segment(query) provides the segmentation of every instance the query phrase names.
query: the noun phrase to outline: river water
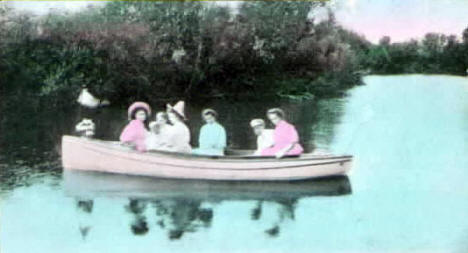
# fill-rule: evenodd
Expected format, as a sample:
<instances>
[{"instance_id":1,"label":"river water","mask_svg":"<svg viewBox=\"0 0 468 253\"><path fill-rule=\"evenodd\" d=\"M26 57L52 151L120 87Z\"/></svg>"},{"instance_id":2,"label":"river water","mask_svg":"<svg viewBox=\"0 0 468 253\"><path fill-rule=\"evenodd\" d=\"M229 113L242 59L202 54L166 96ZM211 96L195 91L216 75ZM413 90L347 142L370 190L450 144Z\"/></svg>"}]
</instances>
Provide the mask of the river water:
<instances>
[{"instance_id":1,"label":"river water","mask_svg":"<svg viewBox=\"0 0 468 253\"><path fill-rule=\"evenodd\" d=\"M60 135L72 133L74 124L85 116L92 117L98 125L97 137L104 139L116 139L125 122L125 109L105 108L91 112L78 109L69 112L23 109L2 112L0 147L0 199L0 252L19 252L322 252L395 252L414 251L437 252L468 252L468 100L468 79L463 77L418 75L367 76L364 85L352 89L347 97L309 102L281 102L291 122L295 122L306 150L323 149L331 152L353 154L355 159L349 176L294 183L235 183L165 180L91 173L63 173L60 164ZM201 108L211 106L217 109L229 134L229 146L233 148L252 148L255 143L247 122L254 117L264 117L265 110L279 102L264 103L243 101L231 102L219 101L188 106L192 135L197 136L200 124L199 113Z\"/></svg>"}]
</instances>

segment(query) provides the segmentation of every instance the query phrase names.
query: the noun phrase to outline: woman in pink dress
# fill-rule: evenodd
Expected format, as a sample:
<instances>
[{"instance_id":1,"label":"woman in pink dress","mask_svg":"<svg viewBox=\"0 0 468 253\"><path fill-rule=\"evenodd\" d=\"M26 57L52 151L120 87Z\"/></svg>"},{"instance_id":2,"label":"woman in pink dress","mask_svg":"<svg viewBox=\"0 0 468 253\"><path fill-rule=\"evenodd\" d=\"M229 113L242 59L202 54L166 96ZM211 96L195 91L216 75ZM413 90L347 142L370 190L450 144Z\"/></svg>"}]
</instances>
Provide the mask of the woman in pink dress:
<instances>
[{"instance_id":1,"label":"woman in pink dress","mask_svg":"<svg viewBox=\"0 0 468 253\"><path fill-rule=\"evenodd\" d=\"M267 111L267 116L270 121L275 125L274 136L274 145L261 151L261 155L266 156L276 156L278 159L286 155L299 155L303 153L303 149L299 142L299 137L297 132L294 126L284 120L285 116L284 111L278 108L274 108Z\"/></svg>"},{"instance_id":2,"label":"woman in pink dress","mask_svg":"<svg viewBox=\"0 0 468 253\"><path fill-rule=\"evenodd\" d=\"M135 102L130 106L128 110L129 124L125 127L120 136L120 141L125 144L135 147L138 151L142 152L146 151L146 146L145 142L148 134L147 125L147 120L151 114L151 110L150 106L146 103L142 102Z\"/></svg>"}]
</instances>

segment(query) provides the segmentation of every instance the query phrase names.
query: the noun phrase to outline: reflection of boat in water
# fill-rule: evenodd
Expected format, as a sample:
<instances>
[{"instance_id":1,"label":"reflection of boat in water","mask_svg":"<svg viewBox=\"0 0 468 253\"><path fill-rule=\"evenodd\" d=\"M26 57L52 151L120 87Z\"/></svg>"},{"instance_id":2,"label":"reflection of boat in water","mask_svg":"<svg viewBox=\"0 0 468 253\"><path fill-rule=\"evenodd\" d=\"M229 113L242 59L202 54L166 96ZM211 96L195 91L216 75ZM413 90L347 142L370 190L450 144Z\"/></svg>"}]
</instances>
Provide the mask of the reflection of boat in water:
<instances>
[{"instance_id":1,"label":"reflection of boat in water","mask_svg":"<svg viewBox=\"0 0 468 253\"><path fill-rule=\"evenodd\" d=\"M210 227L216 210L215 205L232 201L247 201L253 204L250 217L252 221L262 220L265 212L272 209L277 210L277 218L271 222L267 222L267 228L263 230L268 236L275 237L279 235L283 223L294 220L295 210L299 199L314 196L336 196L350 194L351 190L350 182L346 176L340 176L308 180L279 182L259 181L218 181L196 180L164 179L149 177L124 175L85 171L65 170L63 175L66 194L77 199L77 207L91 213L93 201L98 201L100 197L123 199L129 199L124 209L133 216L129 223L130 229L135 236L143 236L155 229L151 222L161 229L167 231L168 240L177 240L182 238L184 234L196 232ZM86 224L79 228L84 238L91 227ZM146 215L150 212L154 212L153 221ZM83 209L83 203L87 204L85 209ZM83 228L87 229L84 235Z\"/></svg>"},{"instance_id":2,"label":"reflection of boat in water","mask_svg":"<svg viewBox=\"0 0 468 253\"><path fill-rule=\"evenodd\" d=\"M64 169L87 170L126 174L151 176L165 178L203 179L210 180L263 181L297 180L346 174L351 165L352 156L339 156L325 155L303 154L297 157L286 157L282 159L277 159L273 157L261 157L249 156L241 153L224 156L198 156L194 155L159 151L143 153L131 150L114 142L95 140L70 136L62 136L62 161Z\"/></svg>"},{"instance_id":3,"label":"reflection of boat in water","mask_svg":"<svg viewBox=\"0 0 468 253\"><path fill-rule=\"evenodd\" d=\"M128 198L167 199L194 199L208 201L235 200L273 200L285 198L298 198L310 196L331 196L342 195L351 193L351 188L348 177L344 176L333 177L308 180L281 182L256 182L191 180L161 179L149 177L121 175L95 172L64 170L64 182L67 193L75 197L93 198L99 196L123 197Z\"/></svg>"}]
</instances>

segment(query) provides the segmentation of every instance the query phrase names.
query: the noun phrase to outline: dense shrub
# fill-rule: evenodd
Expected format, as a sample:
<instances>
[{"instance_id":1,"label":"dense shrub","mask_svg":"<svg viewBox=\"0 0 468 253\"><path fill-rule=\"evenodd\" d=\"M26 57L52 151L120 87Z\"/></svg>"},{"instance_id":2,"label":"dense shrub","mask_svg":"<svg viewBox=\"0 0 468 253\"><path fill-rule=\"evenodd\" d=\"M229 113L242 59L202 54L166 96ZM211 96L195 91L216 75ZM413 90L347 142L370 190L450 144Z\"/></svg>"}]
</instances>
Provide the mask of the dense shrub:
<instances>
[{"instance_id":1,"label":"dense shrub","mask_svg":"<svg viewBox=\"0 0 468 253\"><path fill-rule=\"evenodd\" d=\"M468 36L464 35L461 41L454 35L447 36L442 34L428 33L421 41L411 40L407 42L397 43L391 43L390 37L383 38L378 45L371 45L367 58L363 62L363 66L366 67L376 73L383 74L416 73L441 74L446 74L465 75L468 68ZM468 28L462 33L468 35Z\"/></svg>"},{"instance_id":2,"label":"dense shrub","mask_svg":"<svg viewBox=\"0 0 468 253\"><path fill-rule=\"evenodd\" d=\"M305 98L343 94L346 89L360 83L359 70L361 66L362 51L368 49L369 45L365 39L336 25L331 12L329 19L317 24L308 15L313 8L324 8L321 2L244 2L236 14L225 7L208 3L193 2L109 2L103 8L91 8L75 14L64 14L54 13L38 18L15 14L11 10L2 9L5 18L0 25L0 32L3 39L0 43L0 70L5 94L25 97L29 96L47 99L49 105L64 105L77 95L82 85L86 85L96 95L110 99L112 103L125 104L136 99L152 100L171 99L182 97L186 99L212 96L237 97L255 94Z\"/></svg>"}]
</instances>

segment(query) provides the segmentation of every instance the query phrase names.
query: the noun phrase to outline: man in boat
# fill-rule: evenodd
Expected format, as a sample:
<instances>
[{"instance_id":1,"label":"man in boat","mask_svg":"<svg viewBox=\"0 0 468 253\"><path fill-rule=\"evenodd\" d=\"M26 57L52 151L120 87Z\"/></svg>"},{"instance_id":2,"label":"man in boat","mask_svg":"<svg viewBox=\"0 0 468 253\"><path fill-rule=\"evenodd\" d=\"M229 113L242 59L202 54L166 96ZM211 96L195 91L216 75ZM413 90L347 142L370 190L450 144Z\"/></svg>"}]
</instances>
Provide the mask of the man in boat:
<instances>
[{"instance_id":1,"label":"man in boat","mask_svg":"<svg viewBox=\"0 0 468 253\"><path fill-rule=\"evenodd\" d=\"M199 148L193 150L193 154L204 155L213 155L220 156L224 155L224 150L226 147L226 134L225 130L223 126L217 122L217 116L218 116L216 111L208 108L202 111L202 117L206 124L201 128L199 138Z\"/></svg>"},{"instance_id":2,"label":"man in boat","mask_svg":"<svg viewBox=\"0 0 468 253\"><path fill-rule=\"evenodd\" d=\"M265 128L265 121L261 119L254 119L249 123L252 128L254 132L257 137L257 150L253 154L258 156L261 155L262 150L263 150L270 147L274 145L274 140L273 136L274 130Z\"/></svg>"}]
</instances>

